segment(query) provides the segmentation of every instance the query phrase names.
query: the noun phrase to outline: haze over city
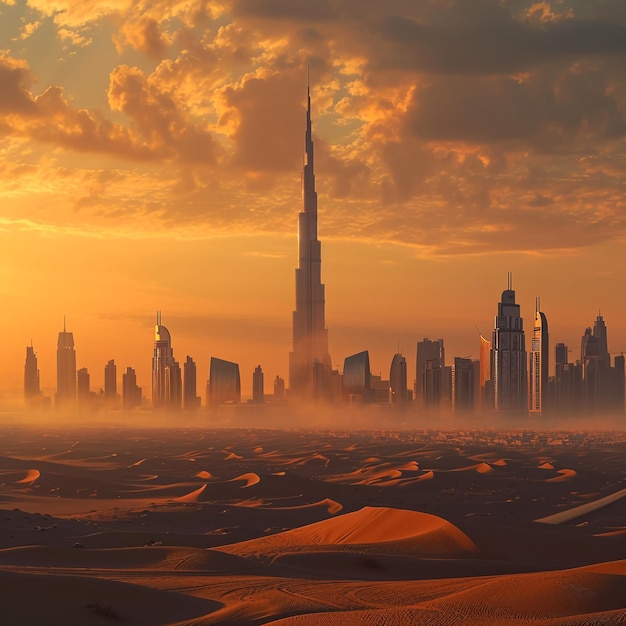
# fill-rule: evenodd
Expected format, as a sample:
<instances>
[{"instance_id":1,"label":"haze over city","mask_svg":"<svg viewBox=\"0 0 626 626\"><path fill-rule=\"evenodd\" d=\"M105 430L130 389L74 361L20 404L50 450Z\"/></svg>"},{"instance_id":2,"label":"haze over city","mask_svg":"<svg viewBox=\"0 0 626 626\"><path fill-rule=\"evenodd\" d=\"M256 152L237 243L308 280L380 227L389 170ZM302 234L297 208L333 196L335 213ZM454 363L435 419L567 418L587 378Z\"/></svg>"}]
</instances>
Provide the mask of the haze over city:
<instances>
[{"instance_id":1,"label":"haze over city","mask_svg":"<svg viewBox=\"0 0 626 626\"><path fill-rule=\"evenodd\" d=\"M330 357L336 367L349 355L368 348L373 372L385 375L397 346L412 361L418 339L445 337L447 354L478 357L477 327L488 336L508 270L527 324L540 295L552 338L577 350L581 335L601 310L608 327L611 353L626 348L622 285L626 269L621 252L624 229L623 201L625 105L622 75L626 25L623 6L614 2L353 2L87 3L37 1L0 3L0 68L2 236L4 358L0 370L4 394L21 393L24 349L32 340L39 357L43 389L54 391L56 339L65 315L76 340L79 367L88 367L96 388L107 360L136 368L139 383L148 388L155 311L162 310L178 359L193 355L203 384L211 355L239 362L246 395L254 367L261 362L268 382L277 374L288 378L297 242L307 70L310 76L319 214Z\"/></svg>"},{"instance_id":2,"label":"haze over city","mask_svg":"<svg viewBox=\"0 0 626 626\"><path fill-rule=\"evenodd\" d=\"M104 621L157 626L395 624L541 626L623 625L626 618L625 238L626 110L626 2L608 0L0 0L0 324L3 331L0 387L0 620L4 624L101 625Z\"/></svg>"}]
</instances>

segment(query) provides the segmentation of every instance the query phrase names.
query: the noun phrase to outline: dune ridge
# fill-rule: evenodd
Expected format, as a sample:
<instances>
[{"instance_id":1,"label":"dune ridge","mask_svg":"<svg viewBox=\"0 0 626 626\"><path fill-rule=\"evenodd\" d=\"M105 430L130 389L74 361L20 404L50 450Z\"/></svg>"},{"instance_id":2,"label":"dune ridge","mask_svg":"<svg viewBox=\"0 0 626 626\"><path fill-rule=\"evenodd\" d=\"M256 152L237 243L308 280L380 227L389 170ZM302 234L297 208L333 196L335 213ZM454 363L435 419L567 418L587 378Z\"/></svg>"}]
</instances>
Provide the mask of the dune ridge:
<instances>
[{"instance_id":1,"label":"dune ridge","mask_svg":"<svg viewBox=\"0 0 626 626\"><path fill-rule=\"evenodd\" d=\"M511 429L467 431L413 430L341 431L185 428L47 428L10 425L0 432L6 453L0 457L0 622L9 626L57 623L86 626L114 623L195 626L202 624L335 624L528 625L559 626L624 623L626 619L626 500L623 479L626 468L626 434L617 432L549 432Z\"/></svg>"}]
</instances>

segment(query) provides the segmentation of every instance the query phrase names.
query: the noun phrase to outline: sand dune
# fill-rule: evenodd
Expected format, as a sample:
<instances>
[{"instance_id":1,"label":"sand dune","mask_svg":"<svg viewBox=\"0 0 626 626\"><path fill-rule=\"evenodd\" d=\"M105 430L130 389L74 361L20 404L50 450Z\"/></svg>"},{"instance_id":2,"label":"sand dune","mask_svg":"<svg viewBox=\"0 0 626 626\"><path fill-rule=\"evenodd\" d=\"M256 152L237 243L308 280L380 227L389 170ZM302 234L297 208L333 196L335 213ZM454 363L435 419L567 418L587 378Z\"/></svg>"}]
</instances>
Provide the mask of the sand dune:
<instances>
[{"instance_id":1,"label":"sand dune","mask_svg":"<svg viewBox=\"0 0 626 626\"><path fill-rule=\"evenodd\" d=\"M261 479L258 474L250 472L250 473L243 474L232 479L228 482L243 482L246 484L240 487L246 488L259 483Z\"/></svg>"},{"instance_id":2,"label":"sand dune","mask_svg":"<svg viewBox=\"0 0 626 626\"><path fill-rule=\"evenodd\" d=\"M155 626L190 620L206 615L220 608L217 602L174 592L90 577L29 574L0 571L0 605L2 609L2 620L4 624L46 624L61 623L65 626L87 626L91 624L116 623L131 623Z\"/></svg>"},{"instance_id":3,"label":"sand dune","mask_svg":"<svg viewBox=\"0 0 626 626\"><path fill-rule=\"evenodd\" d=\"M604 497L564 511L542 518L535 521L550 524L563 524L579 518L587 514L619 501L626 496L626 488Z\"/></svg>"},{"instance_id":4,"label":"sand dune","mask_svg":"<svg viewBox=\"0 0 626 626\"><path fill-rule=\"evenodd\" d=\"M558 476L551 478L546 480L546 482L551 483L568 481L577 475L576 471L571 469L562 469L557 471Z\"/></svg>"},{"instance_id":5,"label":"sand dune","mask_svg":"<svg viewBox=\"0 0 626 626\"><path fill-rule=\"evenodd\" d=\"M622 484L626 463L626 435L618 433L503 431L292 431L180 429L49 429L9 426L1 432L5 456L0 456L0 623L5 624L165 624L185 626L204 624L525 624L556 626L624 623L626 619L626 491Z\"/></svg>"},{"instance_id":6,"label":"sand dune","mask_svg":"<svg viewBox=\"0 0 626 626\"><path fill-rule=\"evenodd\" d=\"M229 553L247 556L272 555L321 546L325 548L368 545L372 551L395 553L410 551L413 555L457 558L477 555L478 549L463 532L445 520L436 516L412 511L385 508L365 507L360 510L282 533L220 548Z\"/></svg>"}]
</instances>

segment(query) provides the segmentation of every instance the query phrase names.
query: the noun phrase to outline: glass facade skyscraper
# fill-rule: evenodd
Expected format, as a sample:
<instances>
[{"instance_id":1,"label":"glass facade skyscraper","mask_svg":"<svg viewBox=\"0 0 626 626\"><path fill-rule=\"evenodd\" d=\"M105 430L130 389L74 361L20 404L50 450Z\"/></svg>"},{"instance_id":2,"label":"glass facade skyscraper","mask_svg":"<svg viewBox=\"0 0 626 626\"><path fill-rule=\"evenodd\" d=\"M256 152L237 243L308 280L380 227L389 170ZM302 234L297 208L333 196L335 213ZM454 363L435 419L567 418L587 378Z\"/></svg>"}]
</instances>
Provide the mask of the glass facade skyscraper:
<instances>
[{"instance_id":1,"label":"glass facade skyscraper","mask_svg":"<svg viewBox=\"0 0 626 626\"><path fill-rule=\"evenodd\" d=\"M493 405L495 410L501 412L518 412L527 410L527 374L525 340L523 325L523 320L520 314L520 306L515 301L515 292L512 288L512 278L509 272L508 281L508 287L502 294L501 300L498 304L498 312L495 318L495 326L492 337L491 366L493 389Z\"/></svg>"}]
</instances>

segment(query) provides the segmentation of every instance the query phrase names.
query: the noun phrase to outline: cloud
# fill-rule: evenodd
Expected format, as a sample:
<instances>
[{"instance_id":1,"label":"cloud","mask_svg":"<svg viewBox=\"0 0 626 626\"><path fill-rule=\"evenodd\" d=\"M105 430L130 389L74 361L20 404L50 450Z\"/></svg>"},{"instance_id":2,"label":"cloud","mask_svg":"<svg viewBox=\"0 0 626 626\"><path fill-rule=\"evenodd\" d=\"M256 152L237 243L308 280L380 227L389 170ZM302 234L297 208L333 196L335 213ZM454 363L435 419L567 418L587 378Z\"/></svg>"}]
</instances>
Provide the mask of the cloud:
<instances>
[{"instance_id":1,"label":"cloud","mask_svg":"<svg viewBox=\"0 0 626 626\"><path fill-rule=\"evenodd\" d=\"M136 21L128 21L123 24L120 30L120 35L116 38L119 49L123 48L126 43L134 49L143 52L148 58L160 60L165 57L168 49L169 42L167 37L163 33L158 22L153 19L144 17Z\"/></svg>"},{"instance_id":2,"label":"cloud","mask_svg":"<svg viewBox=\"0 0 626 626\"><path fill-rule=\"evenodd\" d=\"M109 75L107 99L99 110L79 104L93 101L75 85L63 88L36 66L37 84L26 63L6 55L0 61L0 134L23 141L21 159L36 161L26 153L47 147L58 162L89 173L91 167L123 169L126 176L106 182L85 173L85 186L74 204L86 219L121 219L125 224L150 214L154 228L195 229L199 236L215 231L292 233L300 199L307 65L310 69L321 233L325 236L413 246L420 254L480 254L511 248L529 253L587 246L626 235L621 196L626 128L626 90L622 76L626 51L626 4L610 1L443 0L435 2L360 0L233 0L207 3L188 0L53 2L33 0L28 23L55 21L58 36L114 37L109 66L93 69ZM32 96L33 84L47 86L39 96ZM77 164L76 154L94 156ZM28 47L34 36L19 43Z\"/></svg>"},{"instance_id":3,"label":"cloud","mask_svg":"<svg viewBox=\"0 0 626 626\"><path fill-rule=\"evenodd\" d=\"M285 75L272 75L260 78L250 77L238 88L230 87L224 91L224 98L228 106L232 108L226 117L235 116L234 127L232 134L235 146L233 164L246 170L256 172L279 171L297 171L300 166L303 147L304 127L304 112L303 103L305 83L302 79L298 80L293 73Z\"/></svg>"},{"instance_id":4,"label":"cloud","mask_svg":"<svg viewBox=\"0 0 626 626\"><path fill-rule=\"evenodd\" d=\"M0 56L0 112L7 113L16 113L24 115L31 115L35 113L35 107L29 90L32 82L30 78L27 65L23 62L4 56Z\"/></svg>"}]
</instances>

